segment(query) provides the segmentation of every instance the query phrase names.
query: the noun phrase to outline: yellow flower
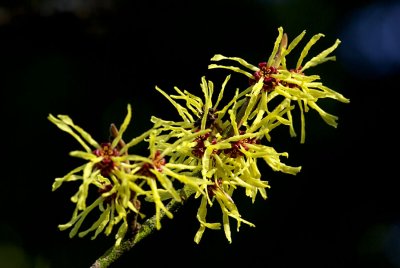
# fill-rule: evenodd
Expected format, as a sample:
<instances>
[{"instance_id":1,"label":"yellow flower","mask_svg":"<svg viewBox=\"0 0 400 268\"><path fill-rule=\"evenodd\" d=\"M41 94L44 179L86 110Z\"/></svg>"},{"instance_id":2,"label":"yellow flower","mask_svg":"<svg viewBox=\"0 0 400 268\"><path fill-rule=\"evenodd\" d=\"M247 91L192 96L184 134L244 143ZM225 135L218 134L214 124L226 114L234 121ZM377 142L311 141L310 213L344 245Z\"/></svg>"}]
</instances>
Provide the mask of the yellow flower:
<instances>
[{"instance_id":1,"label":"yellow flower","mask_svg":"<svg viewBox=\"0 0 400 268\"><path fill-rule=\"evenodd\" d=\"M187 187L191 187L195 191L203 191L199 186L206 182L192 175L193 171L196 167L189 164L179 163L175 163L171 156L176 153L177 147L187 139L194 139L198 133L193 134L179 140L174 144L167 144L163 137L157 135L160 131L155 128L150 134L148 139L150 152L149 158L133 155L129 155L125 158L133 163L128 166L131 170L129 177L135 180L143 180L150 190L146 195L145 201L153 202L155 205L155 210L156 228L161 229L161 210L165 212L166 216L173 219L173 214L167 209L163 201L172 198L181 203L181 197L176 189L180 186L186 185Z\"/></svg>"},{"instance_id":2,"label":"yellow flower","mask_svg":"<svg viewBox=\"0 0 400 268\"><path fill-rule=\"evenodd\" d=\"M305 143L305 123L304 114L311 108L318 112L324 121L333 127L337 126L337 117L324 111L317 103L318 100L324 98L331 98L347 104L350 101L341 94L324 85L320 81L319 75L305 75L304 72L310 68L330 60L336 60L335 56L329 56L337 47L341 41L337 39L334 44L309 60L303 64L303 62L311 47L324 35L320 34L314 35L304 47L296 64L295 68L288 69L286 65L286 57L298 44L305 35L305 30L299 35L288 45L287 35L283 32L283 28L279 26L278 31L279 33L268 61L259 63L258 66L252 65L243 59L236 57L228 57L218 54L212 57L212 61L230 60L237 62L245 68L245 70L235 66L228 66L213 64L208 65L210 69L217 68L222 68L237 72L247 76L251 85L257 84L261 80L263 84L262 90L260 95L267 95L265 105L262 109L268 110L266 105L279 96L284 99L279 104L286 114L288 122L284 122L289 126L291 136L296 136L293 124L291 110L291 102L297 103L301 114L301 143Z\"/></svg>"},{"instance_id":3,"label":"yellow flower","mask_svg":"<svg viewBox=\"0 0 400 268\"><path fill-rule=\"evenodd\" d=\"M259 82L240 92L236 89L235 96L220 110L218 106L230 75L225 80L216 102L212 101L214 87L213 83L202 78L201 87L204 97L198 97L186 91L182 91L175 87L179 95L169 95L157 87L155 88L161 93L175 106L183 121L179 122L174 122L152 117L152 121L159 132L158 138L154 138L156 147L171 157L170 163L183 165L188 168L191 177L199 177L203 182L195 192L195 198L202 197L197 216L200 226L194 238L195 242L199 243L205 229L221 229L221 223L210 223L206 222L207 206L212 207L215 201L219 204L222 214L222 224L227 240L232 242L229 218L237 220L237 231L242 222L252 226L253 224L242 218L232 197L234 190L243 186L246 195L254 202L258 192L266 200L266 188L270 187L267 181L262 181L260 172L257 166L257 159L261 158L274 170L296 175L300 168L288 166L280 162L280 156L288 156L287 153L277 153L273 148L258 143L264 137L268 137L268 132L285 119L279 118L288 108L283 109L279 112L271 113L267 116L268 120L261 120L262 114L253 115L252 111L256 103L256 94L252 94L249 101L246 96L252 92L261 90L263 81ZM183 100L187 107L180 104L176 100ZM255 124L263 123L263 127L254 127ZM239 130L242 123L246 130ZM254 120L247 120L254 117Z\"/></svg>"},{"instance_id":4,"label":"yellow flower","mask_svg":"<svg viewBox=\"0 0 400 268\"><path fill-rule=\"evenodd\" d=\"M207 205L212 206L215 200L219 203L223 215L222 219L222 223L226 238L231 242L231 233L230 229L229 218L234 218L237 222L237 231L239 231L240 223L242 222L254 227L252 223L243 219L238 210L233 199L233 194L234 190L240 187L245 189L246 196L251 197L253 204L259 192L263 199L267 199L266 189L270 187L267 181L261 180L261 172L259 171L257 159L262 159L272 170L294 175L296 175L302 168L289 166L281 162L280 157L288 157L288 153L278 153L274 148L261 144L261 140L264 136L264 132L260 131L252 133L249 128L244 130L239 131L236 121L236 108L229 111L231 115L231 125L234 131L232 136L224 139L219 139L213 144L208 143L202 158L202 176L206 179L215 183L207 186L207 195L202 195L201 203L197 213L197 218L200 223L200 227L195 236L195 242L199 243L202 236L206 228L213 229L220 229L221 223L209 223L206 221L207 209ZM196 193L195 197L199 197L200 193Z\"/></svg>"},{"instance_id":5,"label":"yellow flower","mask_svg":"<svg viewBox=\"0 0 400 268\"><path fill-rule=\"evenodd\" d=\"M81 231L78 235L81 237L92 231L96 232L92 238L96 238L99 233L104 232L107 236L111 233L114 226L120 224L116 236L116 245L119 245L122 239L125 235L128 227L128 216L134 214L140 214L138 207L137 198L140 194L147 196L151 193L138 185L138 181L132 180L129 174L130 170L127 153L128 149L145 139L149 132L145 132L140 136L133 139L128 143L123 143L122 136L131 121L131 106L128 104L127 114L122 124L118 130L113 124L112 129L114 138L111 142L99 143L92 138L91 135L75 124L70 117L63 115L54 116L49 114L48 119L59 128L73 136L83 147L84 151L74 151L70 152L71 156L80 158L86 161L86 163L74 169L64 176L60 178L56 178L52 186L53 191L59 188L64 182L81 181L79 188L75 195L71 197L71 201L77 204L70 222L58 226L61 230L65 230L74 226L70 232L70 237L74 237L77 233L87 215L97 207L100 212L100 216L96 222L89 228L85 231ZM88 207L86 203L88 199L90 185L97 188L98 197Z\"/></svg>"}]
</instances>

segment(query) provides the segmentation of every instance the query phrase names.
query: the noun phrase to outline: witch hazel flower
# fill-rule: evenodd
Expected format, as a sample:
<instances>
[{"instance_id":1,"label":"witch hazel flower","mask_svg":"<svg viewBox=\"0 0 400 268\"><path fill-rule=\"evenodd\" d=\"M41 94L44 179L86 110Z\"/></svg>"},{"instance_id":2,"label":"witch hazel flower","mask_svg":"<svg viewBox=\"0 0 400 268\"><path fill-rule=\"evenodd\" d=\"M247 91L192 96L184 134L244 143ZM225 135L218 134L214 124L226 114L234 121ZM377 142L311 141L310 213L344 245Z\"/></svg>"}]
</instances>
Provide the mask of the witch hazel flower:
<instances>
[{"instance_id":1,"label":"witch hazel flower","mask_svg":"<svg viewBox=\"0 0 400 268\"><path fill-rule=\"evenodd\" d=\"M279 104L289 108L285 110L288 122L284 122L289 126L291 136L296 136L293 124L291 103L293 102L299 106L301 122L301 143L305 143L305 122L304 113L309 111L310 108L318 112L324 121L333 127L337 127L337 121L338 117L323 110L317 103L319 99L330 98L345 103L349 103L349 99L337 92L324 85L320 80L320 76L316 75L306 75L305 71L324 62L336 60L335 56L328 56L340 45L340 40L337 39L334 44L309 60L303 63L311 48L324 34L316 34L310 39L301 52L296 64L293 68L288 68L286 64L286 57L299 43L305 35L305 30L288 44L288 39L287 34L283 32L283 28L279 26L278 31L279 33L274 45L273 51L267 61L261 62L257 65L251 64L239 57L229 57L219 54L213 56L210 61L218 61L227 60L234 61L240 64L244 69L239 67L214 64L209 64L209 69L219 68L228 69L235 72L240 73L248 77L250 85L255 85L258 81L262 81L263 85L260 95L267 95L267 103L272 103L271 101L279 96L286 102ZM265 105L262 109L266 109Z\"/></svg>"},{"instance_id":2,"label":"witch hazel flower","mask_svg":"<svg viewBox=\"0 0 400 268\"><path fill-rule=\"evenodd\" d=\"M292 167L281 162L281 157L288 157L288 153L279 153L272 147L264 145L261 142L265 133L259 132L252 133L246 129L239 130L235 114L235 108L229 111L233 131L233 135L221 140L207 148L202 158L202 164L206 166L206 176L209 181L214 181L213 185L207 188L207 195L201 195L202 200L197 215L200 226L195 236L195 242L199 243L206 229L221 229L221 223L209 223L206 219L208 207L212 208L214 201L217 201L222 212L222 224L227 240L232 243L230 222L230 218L236 219L238 232L242 222L254 228L254 224L242 218L234 201L233 194L238 189L243 188L246 196L250 197L254 204L258 192L264 200L267 198L266 189L270 188L268 181L262 180L259 168L259 159L263 160L272 170L295 175L301 170L301 167ZM201 196L197 192L196 197Z\"/></svg>"},{"instance_id":3,"label":"witch hazel flower","mask_svg":"<svg viewBox=\"0 0 400 268\"><path fill-rule=\"evenodd\" d=\"M193 175L193 171L197 167L177 161L173 157L181 143L183 143L187 140L191 140L196 138L197 134L193 134L177 140L173 143L169 143L165 136L161 135L162 130L157 128L157 123L145 141L149 143L150 156L146 157L134 155L127 155L126 158L131 163L127 166L130 168L129 178L134 181L142 181L141 188L148 190L143 201L154 203L155 209L155 225L158 230L161 228L161 211L163 211L168 218L173 218L172 212L167 209L164 200L174 199L177 202L182 202L182 196L178 190L185 186L193 191L202 191L201 185L206 182Z\"/></svg>"},{"instance_id":4,"label":"witch hazel flower","mask_svg":"<svg viewBox=\"0 0 400 268\"><path fill-rule=\"evenodd\" d=\"M205 191L195 191L195 198L201 198L197 216L200 226L194 238L195 242L199 243L203 234L206 229L223 229L228 242L232 242L231 234L230 219L236 220L238 231L242 222L254 228L254 224L242 218L232 196L236 188L244 188L246 195L255 200L257 193L266 198L266 188L270 187L267 181L262 181L260 172L257 166L257 158L263 158L274 170L294 174L299 171L301 167L290 167L280 162L280 156L287 156L287 153L278 153L271 147L265 146L260 144L261 139L266 135L266 131L252 133L240 130L237 121L247 124L247 118L254 104L252 99L247 102L246 94L255 89L252 87L241 92L237 89L234 96L221 110L218 105L223 96L223 92L230 76L227 76L222 86L216 102L212 100L214 88L214 84L203 77L200 84L204 97L199 97L175 87L175 91L180 95L170 95L156 87L174 106L182 118L182 122L167 121L153 116L152 121L157 129L167 133L160 136L157 147L163 150L167 148L176 148L175 155L171 155L172 159L179 161L183 164L193 166L191 175L200 177L205 183L201 186ZM213 206L215 202L219 205L222 215L222 222L210 223L206 220L207 210ZM279 120L270 114L269 119L271 127ZM178 139L179 146L170 146L169 139ZM262 89L262 82L257 82L258 91ZM240 108L246 103L244 113ZM183 101L186 106L179 104L179 100Z\"/></svg>"},{"instance_id":5,"label":"witch hazel flower","mask_svg":"<svg viewBox=\"0 0 400 268\"><path fill-rule=\"evenodd\" d=\"M66 182L81 182L78 191L71 197L71 201L77 204L71 219L68 223L59 225L59 230L64 230L72 228L69 234L71 238L78 234L81 238L89 233L94 232L92 239L95 239L99 233L110 234L115 226L119 226L116 235L116 245L119 245L126 233L130 222L130 218L134 215L140 215L140 203L137 199L139 195L148 195L152 193L148 190L144 189L140 186L140 182L133 180L130 175L130 166L127 162L127 152L129 148L144 140L149 135L148 131L126 143L122 140L122 136L126 130L131 120L131 106L128 104L127 115L118 130L112 123L111 128L114 138L109 142L99 143L93 139L91 135L73 122L71 118L65 115L59 115L56 117L51 114L47 118L63 131L68 133L74 137L84 149L81 151L71 151L70 155L86 161L86 163L74 169L62 177L56 178L52 186L53 192ZM98 208L100 215L97 221L90 227L84 231L79 231L88 214ZM98 189L92 192L97 193L97 198L89 205L87 205L90 188Z\"/></svg>"}]
</instances>

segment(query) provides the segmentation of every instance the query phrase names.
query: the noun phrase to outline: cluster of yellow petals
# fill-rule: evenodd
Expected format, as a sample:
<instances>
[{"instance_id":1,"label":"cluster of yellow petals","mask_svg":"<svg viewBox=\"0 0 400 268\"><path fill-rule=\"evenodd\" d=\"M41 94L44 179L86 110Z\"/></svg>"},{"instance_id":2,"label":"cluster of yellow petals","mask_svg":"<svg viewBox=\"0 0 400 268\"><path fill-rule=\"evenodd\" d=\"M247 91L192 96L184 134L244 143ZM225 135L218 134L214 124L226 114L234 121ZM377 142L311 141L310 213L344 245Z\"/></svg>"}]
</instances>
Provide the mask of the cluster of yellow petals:
<instances>
[{"instance_id":1,"label":"cluster of yellow petals","mask_svg":"<svg viewBox=\"0 0 400 268\"><path fill-rule=\"evenodd\" d=\"M79 190L70 200L77 204L70 221L59 226L62 231L71 228L70 236L83 236L94 231L93 240L99 233L110 234L117 225L116 246L120 244L129 229L133 216L147 217L140 209L140 202L153 202L155 208L156 228L161 229L161 211L171 219L174 215L166 208L166 202L172 199L178 202L182 202L179 190L183 187L189 188L195 199L200 200L197 216L199 228L194 238L195 243L199 243L206 229L223 229L228 242L232 241L230 220L237 222L237 232L242 223L252 227L255 225L242 217L234 200L234 192L238 194L244 193L254 203L258 194L265 200L267 197L268 181L263 178L260 169L260 162L275 171L295 175L301 170L301 166L291 166L284 163L280 159L289 157L287 152L277 152L270 144L273 129L281 125L288 126L291 136L296 136L292 113L297 103L301 117L301 143L305 141L305 113L311 108L318 112L327 124L336 127L337 117L324 111L316 102L321 98L331 98L348 104L348 98L322 84L318 75L305 75L303 71L329 60L335 60L335 56L329 56L340 43L339 39L330 47L303 64L310 49L324 34L314 35L304 47L294 68L289 70L286 65L286 57L299 43L305 35L305 31L288 44L287 36L281 27L269 60L257 67L240 58L216 55L210 60L214 62L228 60L239 63L243 67L209 64L210 69L221 68L245 75L252 83L243 90L235 89L230 100L226 101L224 96L231 74L227 75L215 99L214 83L202 76L200 86L204 96L198 96L174 86L175 94L169 94L156 86L157 89L176 109L182 120L172 121L152 116L153 127L139 136L126 143L121 139L131 120L131 108L129 104L125 119L119 128L114 130L113 140L107 145L107 152L100 151L106 147L96 141L85 131L73 123L72 119L65 115L54 116L50 114L48 119L59 128L73 136L85 150L70 152L71 156L83 159L86 163L74 169L63 177L54 179L53 190L57 189L65 182L80 181ZM148 157L131 154L128 150L141 142L147 142L149 151ZM214 206L216 201L221 212L221 222L207 222L207 211ZM97 209L100 217L90 227L79 232L87 215ZM98 195L90 205L85 204L89 201L89 188L96 188ZM221 105L223 99L226 105ZM109 168L103 171L101 167Z\"/></svg>"}]
</instances>

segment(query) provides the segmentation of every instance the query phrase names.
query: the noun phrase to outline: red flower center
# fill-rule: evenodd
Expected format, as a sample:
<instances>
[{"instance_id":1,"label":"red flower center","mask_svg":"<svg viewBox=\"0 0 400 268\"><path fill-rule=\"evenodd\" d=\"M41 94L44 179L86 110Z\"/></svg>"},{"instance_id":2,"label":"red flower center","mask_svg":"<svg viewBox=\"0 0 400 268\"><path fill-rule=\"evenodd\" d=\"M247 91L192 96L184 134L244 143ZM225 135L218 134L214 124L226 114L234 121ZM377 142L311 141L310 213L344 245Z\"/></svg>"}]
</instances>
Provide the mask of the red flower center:
<instances>
[{"instance_id":1,"label":"red flower center","mask_svg":"<svg viewBox=\"0 0 400 268\"><path fill-rule=\"evenodd\" d=\"M271 74L276 74L278 73L277 68L271 66L267 66L267 62L262 62L257 65L259 66L260 70L255 72L253 75L255 79L250 78L249 82L252 86L254 84L261 79L263 79L263 90L270 93L279 82L279 80L275 78L271 77Z\"/></svg>"},{"instance_id":2,"label":"red flower center","mask_svg":"<svg viewBox=\"0 0 400 268\"><path fill-rule=\"evenodd\" d=\"M152 161L152 163L143 163L142 167L141 168L138 172L140 174L144 176L151 177L155 177L153 173L149 170L154 169L155 169L160 172L161 172L163 167L166 163L166 162L165 158L161 157L161 155L160 151L156 151L155 155Z\"/></svg>"},{"instance_id":3,"label":"red flower center","mask_svg":"<svg viewBox=\"0 0 400 268\"><path fill-rule=\"evenodd\" d=\"M248 144L256 144L260 141L255 138L246 138L233 142L231 142L231 148L227 149L224 149L224 153L228 155L228 156L232 158L236 158L243 155L242 151L240 151L240 148L242 148L247 151L249 149L247 145ZM241 131L241 134L243 134L243 131Z\"/></svg>"},{"instance_id":4,"label":"red flower center","mask_svg":"<svg viewBox=\"0 0 400 268\"><path fill-rule=\"evenodd\" d=\"M96 168L101 170L101 174L104 176L109 176L109 175L114 167L115 167L115 163L113 162L111 157L115 156L119 156L119 152L116 148L112 148L110 143L102 143L100 148L93 151L93 153L97 156L98 156L102 157L102 161L96 164Z\"/></svg>"}]
</instances>

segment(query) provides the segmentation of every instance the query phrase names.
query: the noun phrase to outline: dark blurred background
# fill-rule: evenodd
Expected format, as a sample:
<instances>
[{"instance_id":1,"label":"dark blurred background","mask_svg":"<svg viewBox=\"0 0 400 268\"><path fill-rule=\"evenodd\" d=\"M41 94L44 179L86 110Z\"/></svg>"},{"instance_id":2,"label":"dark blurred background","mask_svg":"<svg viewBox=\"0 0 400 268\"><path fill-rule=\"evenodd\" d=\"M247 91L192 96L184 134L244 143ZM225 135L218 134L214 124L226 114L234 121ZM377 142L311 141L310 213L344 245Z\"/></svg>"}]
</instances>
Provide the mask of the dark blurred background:
<instances>
[{"instance_id":1,"label":"dark blurred background","mask_svg":"<svg viewBox=\"0 0 400 268\"><path fill-rule=\"evenodd\" d=\"M109 123L120 125L125 115L127 102L132 104L133 119L125 137L133 137L148 129L151 114L170 120L177 115L169 103L153 89L157 85L171 94L174 86L199 94L200 78L205 74L219 88L227 72L223 70L208 70L209 59L215 54L241 57L254 64L266 60L271 51L280 25L287 33L290 40L307 29L305 40L318 33L326 34L309 54L314 55L331 45L337 37L343 42L334 53L338 59L308 70L319 75L326 85L350 98L351 104L328 101L321 104L326 111L339 116L337 129L327 126L312 110L307 116L307 137L304 145L284 131L272 140L278 150L290 152L287 164L304 167L297 176L274 173L266 169L264 178L272 185L267 200L257 199L253 205L248 198L237 197L241 215L255 224L256 229L243 225L237 234L233 222L233 243L229 245L222 231L206 231L200 244L194 244L193 238L198 226L196 218L197 200L190 202L179 210L174 219L164 221L162 229L138 244L136 248L115 263L112 267L176 266L226 267L243 264L249 267L285 268L290 267L368 267L400 268L400 197L396 182L399 178L397 158L397 98L399 89L400 61L400 1L350 1L344 2L302 0L210 0L196 1L62 0L0 1L0 76L2 155L1 165L0 268L89 267L114 241L101 235L93 242L90 237L69 239L68 231L60 232L56 225L69 221L73 208L69 198L78 189L67 185L54 192L50 190L54 178L62 176L81 162L69 156L67 152L81 148L78 143L47 120L48 114L68 114L98 141L107 140ZM239 75L230 83L232 91L243 80Z\"/></svg>"}]
</instances>

